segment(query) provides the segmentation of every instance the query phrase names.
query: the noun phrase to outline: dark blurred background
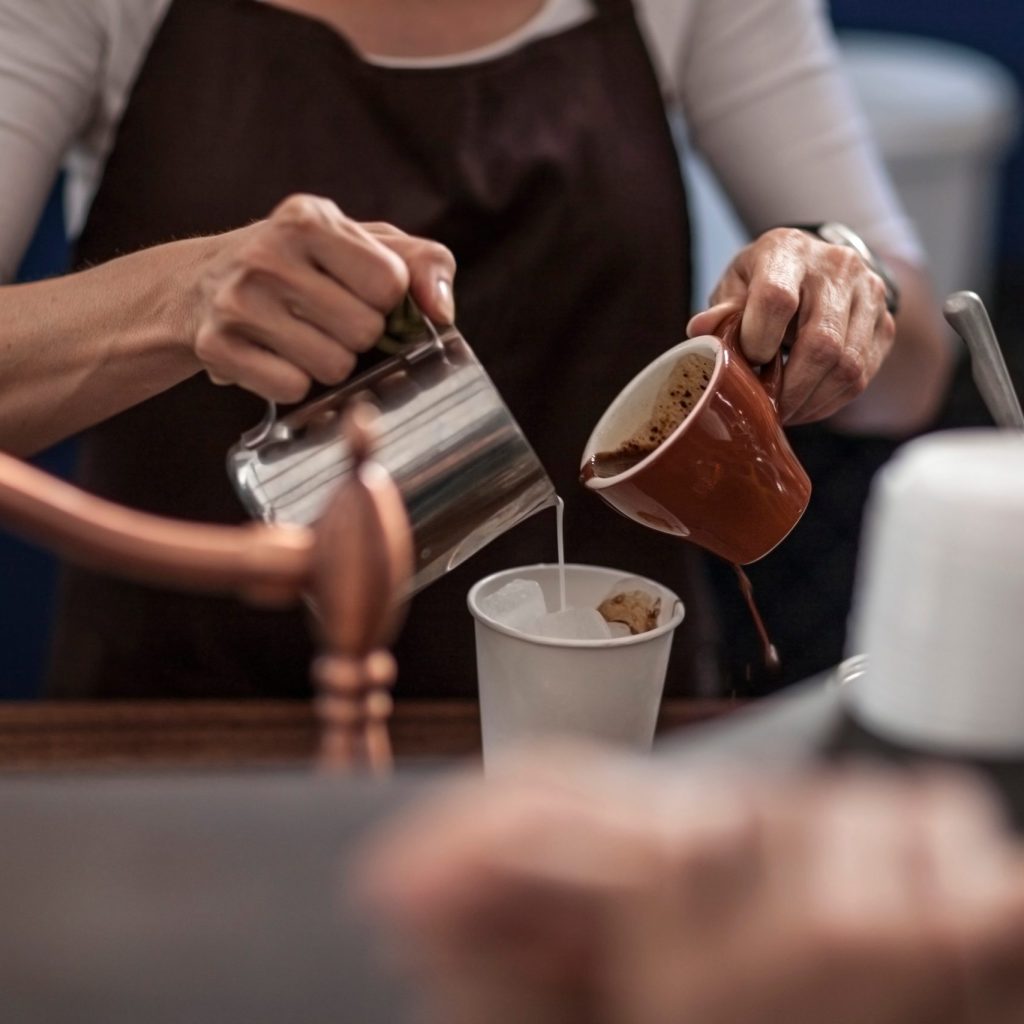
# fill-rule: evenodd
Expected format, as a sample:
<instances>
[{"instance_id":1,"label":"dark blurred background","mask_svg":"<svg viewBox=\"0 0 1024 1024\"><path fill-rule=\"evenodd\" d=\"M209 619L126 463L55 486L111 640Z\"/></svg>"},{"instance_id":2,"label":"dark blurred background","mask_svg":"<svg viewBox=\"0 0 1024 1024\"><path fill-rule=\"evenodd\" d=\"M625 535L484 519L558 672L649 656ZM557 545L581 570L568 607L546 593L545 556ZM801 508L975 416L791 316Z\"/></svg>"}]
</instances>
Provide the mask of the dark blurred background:
<instances>
[{"instance_id":1,"label":"dark blurred background","mask_svg":"<svg viewBox=\"0 0 1024 1024\"><path fill-rule=\"evenodd\" d=\"M943 288L976 288L986 297L1016 381L1024 383L1024 301L1016 284L1024 270L1024 146L1006 124L1008 93L1024 87L1024 4L1002 0L976 0L971 5L945 0L832 0L833 17L839 30L906 34L952 43L997 60L1007 72L1002 83L966 61L964 71L979 75L978 112L973 115L969 104L959 113L961 124L952 126L963 140L971 136L973 153L959 153L959 173L977 180L982 195L977 236L969 242L955 231L949 246L940 234L931 255ZM730 688L741 694L763 693L834 664L841 656L861 515L872 475L896 447L889 441L841 439L817 427L794 430L794 442L815 482L815 495L807 516L783 548L749 570L764 616L785 661L782 675L769 676L760 665L757 644L731 575L711 564L728 641L724 655ZM48 639L56 567L47 555L0 532L0 652L0 698L30 698L37 695ZM20 272L23 281L62 272L68 261L59 181ZM926 203L945 162L953 157L932 131L933 154L923 142L918 153L901 152L895 174ZM990 423L962 361L951 399L936 428ZM35 460L51 472L70 475L74 458L74 443L67 443ZM865 85L874 104L886 103L886 81L870 77ZM902 117L914 119L903 88L896 89L891 98L903 100ZM929 83L922 80L920 103L927 108ZM985 109L985 89L992 88L991 109ZM977 243L984 251L960 251ZM939 61L958 59L947 52ZM899 136L899 123L889 126Z\"/></svg>"}]
</instances>

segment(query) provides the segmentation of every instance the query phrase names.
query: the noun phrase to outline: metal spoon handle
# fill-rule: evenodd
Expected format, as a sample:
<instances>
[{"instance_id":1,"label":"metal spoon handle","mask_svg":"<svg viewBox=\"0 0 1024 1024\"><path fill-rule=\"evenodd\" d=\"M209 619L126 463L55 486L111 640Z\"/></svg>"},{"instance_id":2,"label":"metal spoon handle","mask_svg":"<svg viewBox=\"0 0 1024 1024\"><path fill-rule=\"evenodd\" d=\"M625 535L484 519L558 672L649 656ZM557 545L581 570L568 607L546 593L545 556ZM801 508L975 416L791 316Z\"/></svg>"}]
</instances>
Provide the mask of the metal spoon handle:
<instances>
[{"instance_id":1,"label":"metal spoon handle","mask_svg":"<svg viewBox=\"0 0 1024 1024\"><path fill-rule=\"evenodd\" d=\"M972 376L989 412L998 426L1013 429L1024 430L1024 415L987 311L980 297L972 291L960 291L948 296L943 307L945 318L967 344L972 362Z\"/></svg>"}]
</instances>

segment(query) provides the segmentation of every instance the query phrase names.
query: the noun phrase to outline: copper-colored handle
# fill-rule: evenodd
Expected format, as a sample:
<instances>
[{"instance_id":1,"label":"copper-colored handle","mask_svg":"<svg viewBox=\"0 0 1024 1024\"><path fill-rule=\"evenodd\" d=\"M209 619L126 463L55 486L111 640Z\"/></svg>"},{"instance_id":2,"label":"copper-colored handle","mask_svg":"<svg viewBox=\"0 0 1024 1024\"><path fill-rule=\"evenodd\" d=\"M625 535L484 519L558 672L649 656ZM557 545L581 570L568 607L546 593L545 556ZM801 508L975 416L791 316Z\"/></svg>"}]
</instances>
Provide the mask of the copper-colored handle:
<instances>
[{"instance_id":1,"label":"copper-colored handle","mask_svg":"<svg viewBox=\"0 0 1024 1024\"><path fill-rule=\"evenodd\" d=\"M357 403L347 411L343 427L355 465L314 528L280 525L217 526L176 521L135 511L96 497L0 452L0 519L13 525L18 532L87 567L139 581L198 591L235 593L247 600L276 605L294 604L303 588L311 588L321 613L319 628L323 651L314 668L323 734L323 764L350 769L364 763L376 771L387 771L392 761L387 726L397 666L385 648L398 631L413 566L412 533L400 492L388 473L370 458L374 437L374 409Z\"/></svg>"},{"instance_id":2,"label":"copper-colored handle","mask_svg":"<svg viewBox=\"0 0 1024 1024\"><path fill-rule=\"evenodd\" d=\"M116 574L133 580L196 591L231 593L261 604L286 605L295 602L308 577L314 542L312 529L254 524L236 527L180 522L132 510L89 494L0 451L0 518L25 538L43 544L69 560L98 571Z\"/></svg>"},{"instance_id":3,"label":"copper-colored handle","mask_svg":"<svg viewBox=\"0 0 1024 1024\"><path fill-rule=\"evenodd\" d=\"M759 380L774 408L778 412L782 385L784 364L781 346L771 360L761 366L757 375ZM750 364L740 345L739 336L742 319L742 310L727 315L720 323L717 332L724 346L735 355Z\"/></svg>"},{"instance_id":4,"label":"copper-colored handle","mask_svg":"<svg viewBox=\"0 0 1024 1024\"><path fill-rule=\"evenodd\" d=\"M314 555L313 583L322 615L319 625L323 652L312 671L319 695L318 704L324 728L321 762L328 770L360 762L379 772L387 771L392 761L386 723L392 708L390 693L398 671L393 658L385 649L399 630L404 609L397 601L406 593L413 570L412 531L399 489L385 469L370 459L377 415L372 406L356 403L348 408L342 426L354 463L351 474L317 524L317 545ZM338 564L346 567L344 574L337 571Z\"/></svg>"}]
</instances>

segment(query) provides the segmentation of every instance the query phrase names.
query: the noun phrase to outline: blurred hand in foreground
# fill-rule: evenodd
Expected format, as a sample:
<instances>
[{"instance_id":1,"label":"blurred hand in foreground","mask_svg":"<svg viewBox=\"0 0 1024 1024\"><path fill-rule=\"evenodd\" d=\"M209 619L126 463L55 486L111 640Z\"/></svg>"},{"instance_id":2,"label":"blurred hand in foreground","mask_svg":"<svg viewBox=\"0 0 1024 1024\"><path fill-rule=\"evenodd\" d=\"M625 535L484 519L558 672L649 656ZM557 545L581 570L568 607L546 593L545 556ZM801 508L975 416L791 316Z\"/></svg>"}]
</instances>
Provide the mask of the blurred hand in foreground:
<instances>
[{"instance_id":1,"label":"blurred hand in foreground","mask_svg":"<svg viewBox=\"0 0 1024 1024\"><path fill-rule=\"evenodd\" d=\"M673 778L653 767L617 764L605 757L556 758L504 780L465 785L434 797L375 837L354 877L354 892L385 924L406 967L420 980L429 1019L448 1024L578 1022L610 1024L764 1024L767 1020L796 1024L1007 1024L1024 1020L1024 876L1020 856L987 792L969 780L951 777L895 778L866 771L801 780Z\"/></svg>"}]
</instances>

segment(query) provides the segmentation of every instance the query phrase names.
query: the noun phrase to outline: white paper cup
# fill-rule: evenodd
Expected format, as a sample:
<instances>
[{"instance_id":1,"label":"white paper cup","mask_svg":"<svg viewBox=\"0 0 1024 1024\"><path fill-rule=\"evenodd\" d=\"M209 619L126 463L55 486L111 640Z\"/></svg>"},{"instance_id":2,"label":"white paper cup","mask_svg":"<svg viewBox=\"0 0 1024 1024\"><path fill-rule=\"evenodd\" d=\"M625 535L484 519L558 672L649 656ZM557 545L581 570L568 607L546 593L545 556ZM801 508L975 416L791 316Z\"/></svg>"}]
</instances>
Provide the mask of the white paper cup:
<instances>
[{"instance_id":1,"label":"white paper cup","mask_svg":"<svg viewBox=\"0 0 1024 1024\"><path fill-rule=\"evenodd\" d=\"M1024 754L1024 435L991 429L939 432L907 444L877 478L868 507L851 622L850 651L866 655L863 673L843 689L858 720L880 736L920 748L992 758Z\"/></svg>"},{"instance_id":2,"label":"white paper cup","mask_svg":"<svg viewBox=\"0 0 1024 1024\"><path fill-rule=\"evenodd\" d=\"M506 750L527 741L550 735L575 735L642 750L651 748L667 669L673 632L685 616L682 602L672 590L645 578L610 568L573 564L566 565L566 607L595 608L624 580L635 580L662 597L659 626L643 634L612 639L578 640L531 636L502 625L481 611L478 602L514 579L534 580L541 585L549 611L560 607L559 566L537 565L509 569L481 580L469 591L468 606L474 618L484 758L489 763Z\"/></svg>"}]
</instances>

